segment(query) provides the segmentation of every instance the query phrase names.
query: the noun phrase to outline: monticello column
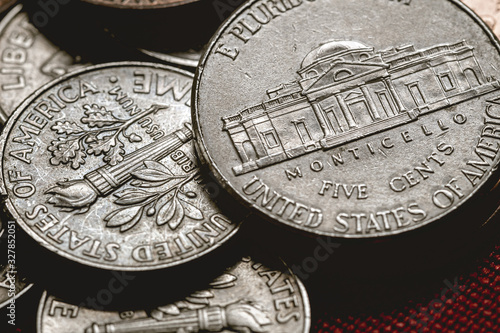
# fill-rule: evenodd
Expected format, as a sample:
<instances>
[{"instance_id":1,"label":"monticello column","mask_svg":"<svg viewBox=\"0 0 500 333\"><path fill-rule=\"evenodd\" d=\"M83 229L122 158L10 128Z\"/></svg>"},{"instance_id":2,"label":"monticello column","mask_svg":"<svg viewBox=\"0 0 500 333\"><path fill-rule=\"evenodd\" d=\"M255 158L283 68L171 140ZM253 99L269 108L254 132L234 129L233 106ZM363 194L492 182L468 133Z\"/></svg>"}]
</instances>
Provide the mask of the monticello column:
<instances>
[{"instance_id":1,"label":"monticello column","mask_svg":"<svg viewBox=\"0 0 500 333\"><path fill-rule=\"evenodd\" d=\"M396 91L394 86L392 82L389 77L385 77L384 76L383 81L393 97L399 112L403 112L407 111L400 98Z\"/></svg>"},{"instance_id":2,"label":"monticello column","mask_svg":"<svg viewBox=\"0 0 500 333\"><path fill-rule=\"evenodd\" d=\"M367 102L370 113L370 117L371 116L373 120L379 120L380 118L380 116L377 109L375 104L367 87L365 86L360 86L361 90Z\"/></svg>"},{"instance_id":3,"label":"monticello column","mask_svg":"<svg viewBox=\"0 0 500 333\"><path fill-rule=\"evenodd\" d=\"M336 94L335 96L340 106L342 112L348 124L349 129L356 128L357 128L357 125L352 114L351 113L347 105L344 100L340 94Z\"/></svg>"},{"instance_id":4,"label":"monticello column","mask_svg":"<svg viewBox=\"0 0 500 333\"><path fill-rule=\"evenodd\" d=\"M317 101L315 101L311 103L313 109L322 129L325 137L328 136L335 134L332 127L331 126L325 117L326 116L320 105Z\"/></svg>"},{"instance_id":5,"label":"monticello column","mask_svg":"<svg viewBox=\"0 0 500 333\"><path fill-rule=\"evenodd\" d=\"M247 120L243 125L251 142L255 149L258 159L267 155L267 152L263 144L259 134L253 122L253 120Z\"/></svg>"}]
</instances>

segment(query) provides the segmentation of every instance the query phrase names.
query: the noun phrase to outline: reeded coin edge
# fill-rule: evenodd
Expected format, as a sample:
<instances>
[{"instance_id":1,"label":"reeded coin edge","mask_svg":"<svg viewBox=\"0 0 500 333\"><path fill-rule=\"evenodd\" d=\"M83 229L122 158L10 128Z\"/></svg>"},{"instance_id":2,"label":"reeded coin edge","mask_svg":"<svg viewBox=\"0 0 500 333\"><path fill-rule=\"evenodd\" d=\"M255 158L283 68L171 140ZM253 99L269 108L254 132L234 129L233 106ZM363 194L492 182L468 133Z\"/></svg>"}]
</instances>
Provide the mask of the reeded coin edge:
<instances>
[{"instance_id":1,"label":"reeded coin edge","mask_svg":"<svg viewBox=\"0 0 500 333\"><path fill-rule=\"evenodd\" d=\"M418 225L411 226L401 230L397 230L381 234L343 234L314 230L281 219L276 220L267 214L264 208L258 206L242 196L230 185L230 181L226 178L215 163L210 154L207 150L203 133L198 117L199 111L199 100L198 92L205 65L211 52L217 45L216 43L223 33L239 16L242 13L261 0L250 0L241 6L228 17L215 33L208 44L206 49L201 58L195 74L192 92L192 101L191 106L195 148L199 158L203 164L207 165L210 170L219 184L235 198L260 216L269 221L278 225L284 226L292 231L301 231L306 233L309 237L320 236L324 236L347 239L371 239L389 237L405 233L412 230L419 229L440 220L445 216L450 214L464 205L472 198L482 192L488 192L498 183L494 181L490 189L484 187L492 182L493 175L500 179L500 158L492 165L490 170L484 174L485 179L480 186L472 190L469 195L464 198L461 203L434 217ZM483 31L490 40L500 54L500 40L482 20L479 15L459 0L445 0L450 2L469 15L472 19Z\"/></svg>"},{"instance_id":2,"label":"reeded coin edge","mask_svg":"<svg viewBox=\"0 0 500 333\"><path fill-rule=\"evenodd\" d=\"M19 105L10 117L4 127L0 136L0 196L4 204L7 209L7 213L11 215L18 225L27 233L41 245L53 252L61 256L79 263L101 269L128 271L142 271L162 269L177 266L197 259L225 244L239 229L242 221L232 221L237 225L234 229L218 242L214 245L195 255L169 263L153 265L149 264L138 266L128 266L112 265L104 263L98 263L84 260L59 249L45 240L23 223L17 223L20 220L24 221L9 198L4 179L3 160L6 141L15 123L26 107L27 107L37 98L53 86L75 76L96 70L127 66L137 66L165 70L178 73L193 79L193 74L187 71L161 64L147 62L129 61L113 62L90 66L68 73L45 84L34 92Z\"/></svg>"}]
</instances>

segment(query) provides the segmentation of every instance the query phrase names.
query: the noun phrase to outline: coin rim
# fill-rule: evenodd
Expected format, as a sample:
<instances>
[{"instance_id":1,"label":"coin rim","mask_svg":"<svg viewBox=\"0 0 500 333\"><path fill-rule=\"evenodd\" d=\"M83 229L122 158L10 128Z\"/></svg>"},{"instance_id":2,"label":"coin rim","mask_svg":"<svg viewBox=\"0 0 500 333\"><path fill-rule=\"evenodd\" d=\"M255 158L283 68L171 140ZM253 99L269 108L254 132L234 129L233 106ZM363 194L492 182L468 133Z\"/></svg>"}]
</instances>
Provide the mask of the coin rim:
<instances>
[{"instance_id":1,"label":"coin rim","mask_svg":"<svg viewBox=\"0 0 500 333\"><path fill-rule=\"evenodd\" d=\"M53 252L61 256L75 261L81 264L102 269L128 271L148 271L177 266L197 259L211 252L224 244L233 237L240 228L242 221L232 221L235 225L234 229L230 232L217 243L198 253L189 257L167 263L162 264L134 266L121 266L95 262L78 257L55 246L33 231L20 215L15 207L9 198L4 179L4 151L6 147L6 141L19 117L30 104L43 93L47 91L54 86L66 80L82 74L103 69L113 68L126 66L131 67L135 66L139 67L159 69L173 72L193 78L193 73L163 64L149 62L129 61L123 61L121 62L113 62L89 66L68 73L45 84L27 97L16 109L9 118L0 135L0 196L3 201L8 213L15 219L17 224L38 243Z\"/></svg>"},{"instance_id":2,"label":"coin rim","mask_svg":"<svg viewBox=\"0 0 500 333\"><path fill-rule=\"evenodd\" d=\"M278 224L294 231L299 231L305 233L310 236L318 235L344 239L375 239L404 234L410 231L434 224L443 220L445 216L449 216L453 212L465 206L474 197L478 196L480 193L492 190L494 186L490 188L485 188L491 183L492 179L495 175L500 179L500 170L498 167L500 163L499 156L496 164L492 164L490 170L483 176L485 180L482 183L478 188L474 188L460 203L449 209L422 223L401 229L393 230L379 234L344 234L317 230L291 223L283 219L278 219L268 215L264 208L258 206L249 199L240 194L231 184L227 177L223 174L215 163L207 149L201 126L199 119L199 92L204 69L212 51L217 45L218 40L230 25L245 11L255 4L263 0L250 0L241 6L227 18L212 37L207 45L207 47L201 58L194 77L194 82L192 92L192 101L191 105L193 126L196 150L201 161L208 166L210 170L221 186L235 198L260 216L273 223ZM471 17L474 22L480 27L500 54L500 40L476 13L459 0L442 0L450 2Z\"/></svg>"},{"instance_id":3,"label":"coin rim","mask_svg":"<svg viewBox=\"0 0 500 333\"><path fill-rule=\"evenodd\" d=\"M141 10L156 9L174 7L200 1L201 0L182 0L174 1L169 3L165 3L149 5L126 5L118 4L110 2L111 3L105 3L101 1L97 0L83 0L83 1L92 5L105 7L112 8L124 9L135 10Z\"/></svg>"},{"instance_id":4,"label":"coin rim","mask_svg":"<svg viewBox=\"0 0 500 333\"><path fill-rule=\"evenodd\" d=\"M199 61L183 58L179 56L175 56L167 53L163 53L142 48L138 48L139 52L163 62L185 67L189 67L191 70L196 69Z\"/></svg>"}]
</instances>

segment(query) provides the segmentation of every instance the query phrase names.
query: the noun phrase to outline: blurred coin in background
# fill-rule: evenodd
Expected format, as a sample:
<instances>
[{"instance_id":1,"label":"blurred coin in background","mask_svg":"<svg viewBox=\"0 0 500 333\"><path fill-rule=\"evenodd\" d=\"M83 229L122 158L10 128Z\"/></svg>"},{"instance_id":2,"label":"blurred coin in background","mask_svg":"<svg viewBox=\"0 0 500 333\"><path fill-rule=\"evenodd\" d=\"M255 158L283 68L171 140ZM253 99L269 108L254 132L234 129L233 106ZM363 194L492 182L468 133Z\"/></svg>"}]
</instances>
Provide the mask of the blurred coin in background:
<instances>
[{"instance_id":1,"label":"blurred coin in background","mask_svg":"<svg viewBox=\"0 0 500 333\"><path fill-rule=\"evenodd\" d=\"M245 257L209 284L207 289L194 292L187 297L172 304L165 304L149 310L114 312L98 311L69 304L45 293L40 302L37 321L38 333L49 333L83 332L88 333L107 333L200 332L244 332L248 333L269 332L308 333L310 326L310 308L307 294L302 284L282 263L269 267L249 257Z\"/></svg>"},{"instance_id":2,"label":"blurred coin in background","mask_svg":"<svg viewBox=\"0 0 500 333\"><path fill-rule=\"evenodd\" d=\"M43 35L39 31L29 20L28 13L23 10L23 5L19 4L6 14L0 24L0 123L4 123L10 115L21 102L39 87L51 80L81 66L79 57L73 57L55 45Z\"/></svg>"},{"instance_id":3,"label":"blurred coin in background","mask_svg":"<svg viewBox=\"0 0 500 333\"><path fill-rule=\"evenodd\" d=\"M173 8L158 9L146 11L124 10L113 8L105 8L97 6L82 6L93 18L93 23L99 25L101 29L121 43L138 50L154 60L182 66L189 70L194 71L204 50L206 45L219 26L238 6L242 4L244 0L216 0L214 1L203 1L195 2ZM196 24L186 24L186 22L196 22Z\"/></svg>"},{"instance_id":4,"label":"blurred coin in background","mask_svg":"<svg viewBox=\"0 0 500 333\"><path fill-rule=\"evenodd\" d=\"M98 5L121 8L126 9L151 9L168 7L177 6L193 2L199 0L82 0L96 5Z\"/></svg>"}]
</instances>

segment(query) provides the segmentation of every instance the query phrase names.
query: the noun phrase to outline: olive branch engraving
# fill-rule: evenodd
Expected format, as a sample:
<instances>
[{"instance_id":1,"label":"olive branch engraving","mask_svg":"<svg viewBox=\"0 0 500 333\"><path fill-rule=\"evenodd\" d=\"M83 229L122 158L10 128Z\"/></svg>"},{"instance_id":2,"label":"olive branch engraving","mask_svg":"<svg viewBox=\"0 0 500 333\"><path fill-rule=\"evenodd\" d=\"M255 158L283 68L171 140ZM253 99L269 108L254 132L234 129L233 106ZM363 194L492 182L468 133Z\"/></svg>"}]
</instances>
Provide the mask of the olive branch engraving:
<instances>
[{"instance_id":1,"label":"olive branch engraving","mask_svg":"<svg viewBox=\"0 0 500 333\"><path fill-rule=\"evenodd\" d=\"M127 131L132 124L148 115L169 107L160 105L153 105L148 109L138 113L128 119L121 119L117 117L103 106L95 104L85 104L83 107L85 116L80 119L81 125L75 122L65 121L58 121L50 128L58 134L63 135L52 141L48 149L52 154L50 161L51 165L70 164L73 169L78 169L85 161L87 155L91 155L98 156L103 155L103 161L113 166L124 160L125 153L124 146L124 140L128 140L131 143L142 141L142 137L135 133L128 133Z\"/></svg>"},{"instance_id":2,"label":"olive branch engraving","mask_svg":"<svg viewBox=\"0 0 500 333\"><path fill-rule=\"evenodd\" d=\"M197 171L184 175L174 175L164 164L151 160L144 161L145 168L137 170L131 173L133 178L130 184L135 188L129 188L113 194L117 199L113 202L118 205L127 206L113 211L104 218L107 227L119 227L122 233L134 227L141 219L143 215L150 216L156 215L155 219L158 226L168 224L171 230L174 230L181 224L186 216L194 220L203 220L203 214L201 210L187 201L196 197L196 193L184 190L184 186L195 177ZM165 201L161 200L172 192L174 193Z\"/></svg>"}]
</instances>

